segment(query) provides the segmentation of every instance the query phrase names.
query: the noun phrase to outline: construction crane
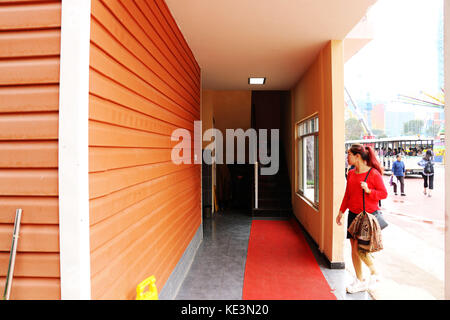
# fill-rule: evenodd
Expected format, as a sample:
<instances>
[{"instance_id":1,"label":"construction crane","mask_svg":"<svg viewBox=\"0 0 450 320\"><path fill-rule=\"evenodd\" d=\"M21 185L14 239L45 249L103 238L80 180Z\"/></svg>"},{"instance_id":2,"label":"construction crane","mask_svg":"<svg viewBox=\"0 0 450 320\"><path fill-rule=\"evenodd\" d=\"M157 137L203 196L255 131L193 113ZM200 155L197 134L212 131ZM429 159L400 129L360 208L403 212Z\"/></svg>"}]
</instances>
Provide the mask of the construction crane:
<instances>
[{"instance_id":1,"label":"construction crane","mask_svg":"<svg viewBox=\"0 0 450 320\"><path fill-rule=\"evenodd\" d=\"M441 88L441 92L436 95L432 95L423 91L419 91L425 98L419 97L421 98L404 95L399 94L397 97L398 102L407 104L433 108L443 110L445 106L445 99L444 90L445 89ZM445 122L441 121L439 131L444 131L444 123Z\"/></svg>"},{"instance_id":2,"label":"construction crane","mask_svg":"<svg viewBox=\"0 0 450 320\"><path fill-rule=\"evenodd\" d=\"M355 103L351 96L346 87L344 87L348 100L350 103L347 102L348 107L349 107L352 112L352 113L356 115L362 127L365 132L365 138L370 138L374 137L373 133L362 114L359 108Z\"/></svg>"},{"instance_id":3,"label":"construction crane","mask_svg":"<svg viewBox=\"0 0 450 320\"><path fill-rule=\"evenodd\" d=\"M444 99L444 91L441 87L441 92L439 95L435 96L432 95L422 91L420 93L427 97L432 99L431 101L426 99L422 99L415 97L408 96L399 94L397 100L398 98L398 102L415 105L434 108L443 109L445 104Z\"/></svg>"}]
</instances>

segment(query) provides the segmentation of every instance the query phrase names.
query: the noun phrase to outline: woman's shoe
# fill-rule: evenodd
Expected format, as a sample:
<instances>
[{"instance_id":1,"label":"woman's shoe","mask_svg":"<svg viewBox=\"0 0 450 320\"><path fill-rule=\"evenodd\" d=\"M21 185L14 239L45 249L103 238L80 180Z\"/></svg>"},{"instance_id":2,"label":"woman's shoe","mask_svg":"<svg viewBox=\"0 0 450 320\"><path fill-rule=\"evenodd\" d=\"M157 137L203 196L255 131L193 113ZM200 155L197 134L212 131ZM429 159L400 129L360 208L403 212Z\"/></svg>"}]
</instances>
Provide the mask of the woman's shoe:
<instances>
[{"instance_id":1,"label":"woman's shoe","mask_svg":"<svg viewBox=\"0 0 450 320\"><path fill-rule=\"evenodd\" d=\"M357 279L355 279L355 281L346 288L346 291L349 293L355 293L365 291L368 289L368 285L366 281L361 281Z\"/></svg>"}]
</instances>

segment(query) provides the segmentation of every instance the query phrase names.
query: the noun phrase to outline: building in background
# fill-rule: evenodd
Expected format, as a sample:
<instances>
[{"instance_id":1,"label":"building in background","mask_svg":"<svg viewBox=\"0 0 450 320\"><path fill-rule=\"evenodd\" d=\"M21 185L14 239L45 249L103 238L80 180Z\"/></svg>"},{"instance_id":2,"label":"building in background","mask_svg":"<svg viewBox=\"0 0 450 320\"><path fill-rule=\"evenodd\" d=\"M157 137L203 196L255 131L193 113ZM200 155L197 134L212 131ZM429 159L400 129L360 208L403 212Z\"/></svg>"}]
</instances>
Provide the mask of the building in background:
<instances>
[{"instance_id":1,"label":"building in background","mask_svg":"<svg viewBox=\"0 0 450 320\"><path fill-rule=\"evenodd\" d=\"M371 115L372 123L372 129L380 131L385 132L385 105L383 104L377 104L373 106L373 107Z\"/></svg>"},{"instance_id":2,"label":"building in background","mask_svg":"<svg viewBox=\"0 0 450 320\"><path fill-rule=\"evenodd\" d=\"M404 112L396 111L392 111L392 105L388 105L385 112L385 132L388 137L399 136L403 135L403 127L406 122L415 119L415 114L412 112L402 111Z\"/></svg>"}]
</instances>

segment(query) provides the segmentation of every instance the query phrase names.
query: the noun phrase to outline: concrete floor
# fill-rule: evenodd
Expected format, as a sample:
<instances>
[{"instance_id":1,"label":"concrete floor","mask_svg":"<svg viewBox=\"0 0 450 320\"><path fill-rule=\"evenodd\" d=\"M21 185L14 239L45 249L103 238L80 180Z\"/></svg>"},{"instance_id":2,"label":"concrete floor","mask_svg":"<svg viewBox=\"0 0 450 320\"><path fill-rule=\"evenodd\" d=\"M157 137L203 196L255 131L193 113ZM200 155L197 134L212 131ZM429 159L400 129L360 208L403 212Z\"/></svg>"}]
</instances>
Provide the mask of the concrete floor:
<instances>
[{"instance_id":1,"label":"concrete floor","mask_svg":"<svg viewBox=\"0 0 450 320\"><path fill-rule=\"evenodd\" d=\"M382 233L384 249L380 252L375 254L375 261L384 279L383 284L374 294L374 298L385 300L391 299L410 300L440 300L444 298L445 260L445 211L444 207L445 201L445 168L440 164L435 164L435 172L433 196L429 198L423 194L423 179L419 176L408 176L405 180L405 187L406 197L396 196L393 192L393 188L389 186L389 175L383 177L388 193L387 199L383 200L381 209L389 225Z\"/></svg>"},{"instance_id":2,"label":"concrete floor","mask_svg":"<svg viewBox=\"0 0 450 320\"><path fill-rule=\"evenodd\" d=\"M203 225L204 237L189 271L177 295L176 300L242 300L242 293L246 258L252 218L249 212L233 210L219 213L212 218L204 218ZM328 269L325 261L310 238L305 234L306 239L325 277L338 300L371 300L370 295L366 292L347 294L345 290L346 285L352 281L352 277L346 269Z\"/></svg>"}]
</instances>

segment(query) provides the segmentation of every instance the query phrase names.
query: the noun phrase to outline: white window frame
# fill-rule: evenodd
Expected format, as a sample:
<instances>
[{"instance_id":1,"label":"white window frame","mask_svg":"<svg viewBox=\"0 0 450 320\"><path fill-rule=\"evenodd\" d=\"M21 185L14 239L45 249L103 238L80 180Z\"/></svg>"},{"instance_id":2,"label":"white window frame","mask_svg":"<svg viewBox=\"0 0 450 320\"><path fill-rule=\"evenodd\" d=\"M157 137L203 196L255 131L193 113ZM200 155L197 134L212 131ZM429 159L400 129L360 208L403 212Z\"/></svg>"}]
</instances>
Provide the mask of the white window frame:
<instances>
[{"instance_id":1,"label":"white window frame","mask_svg":"<svg viewBox=\"0 0 450 320\"><path fill-rule=\"evenodd\" d=\"M296 147L296 182L297 180L296 189L296 193L316 208L318 208L319 202L319 154L318 150L319 138L319 119L318 114L316 114L296 123L295 127ZM308 137L314 137L314 200L307 196L305 189L306 184L305 181L306 174L305 155L305 146L304 139Z\"/></svg>"}]
</instances>

